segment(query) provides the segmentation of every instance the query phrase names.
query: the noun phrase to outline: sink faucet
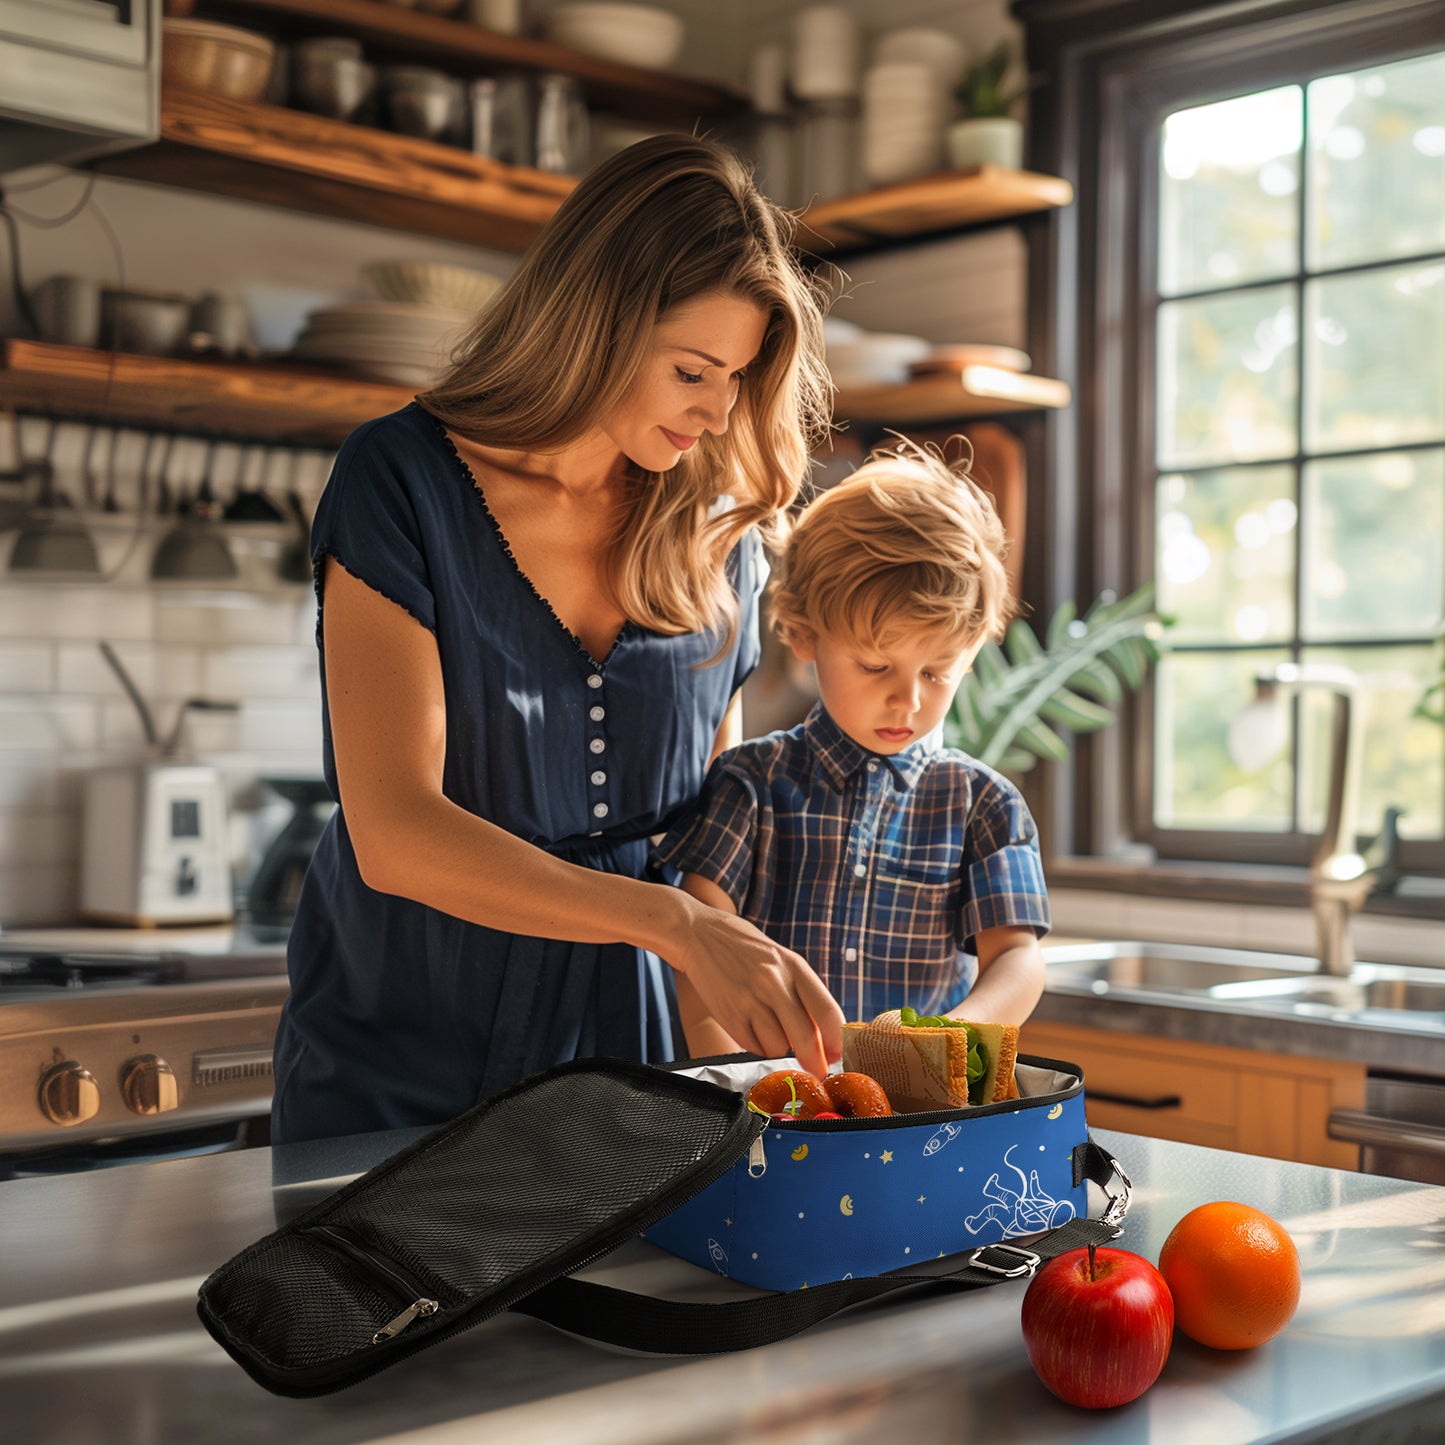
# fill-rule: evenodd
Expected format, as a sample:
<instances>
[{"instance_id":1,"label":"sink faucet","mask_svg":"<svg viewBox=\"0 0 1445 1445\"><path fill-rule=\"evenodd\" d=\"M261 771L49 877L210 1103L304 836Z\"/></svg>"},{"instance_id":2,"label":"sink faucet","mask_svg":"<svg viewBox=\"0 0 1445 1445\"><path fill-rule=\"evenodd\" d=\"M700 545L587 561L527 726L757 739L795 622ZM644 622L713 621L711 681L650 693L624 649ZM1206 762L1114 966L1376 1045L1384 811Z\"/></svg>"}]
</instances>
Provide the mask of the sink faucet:
<instances>
[{"instance_id":1,"label":"sink faucet","mask_svg":"<svg viewBox=\"0 0 1445 1445\"><path fill-rule=\"evenodd\" d=\"M1255 678L1259 701L1310 691L1328 692L1332 701L1326 817L1321 840L1309 867L1310 898L1315 921L1320 972L1331 976L1348 977L1353 960L1352 919L1376 885L1378 870L1357 849L1356 821L1363 753L1363 731L1355 725L1358 678L1345 668L1282 663ZM1393 854L1394 826L1400 810L1391 809L1381 838L1387 854Z\"/></svg>"}]
</instances>

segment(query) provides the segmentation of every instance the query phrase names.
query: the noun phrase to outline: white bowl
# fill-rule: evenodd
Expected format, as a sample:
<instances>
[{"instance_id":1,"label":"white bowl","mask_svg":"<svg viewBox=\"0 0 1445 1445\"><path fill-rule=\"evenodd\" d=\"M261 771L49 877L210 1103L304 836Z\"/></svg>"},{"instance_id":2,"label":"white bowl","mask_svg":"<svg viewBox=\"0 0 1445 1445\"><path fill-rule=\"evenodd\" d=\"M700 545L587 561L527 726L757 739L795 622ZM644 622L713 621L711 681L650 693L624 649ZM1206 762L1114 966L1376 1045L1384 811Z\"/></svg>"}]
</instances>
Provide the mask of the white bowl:
<instances>
[{"instance_id":1,"label":"white bowl","mask_svg":"<svg viewBox=\"0 0 1445 1445\"><path fill-rule=\"evenodd\" d=\"M474 268L449 263L408 261L378 261L365 264L362 268L363 279L379 297L396 302L410 302L473 313L489 302L503 284L501 278Z\"/></svg>"},{"instance_id":2,"label":"white bowl","mask_svg":"<svg viewBox=\"0 0 1445 1445\"><path fill-rule=\"evenodd\" d=\"M935 28L918 26L896 29L881 34L875 44L873 55L875 62L920 61L930 66L936 73L944 90L950 92L961 82L967 66L968 51L964 42L948 32Z\"/></svg>"},{"instance_id":3,"label":"white bowl","mask_svg":"<svg viewBox=\"0 0 1445 1445\"><path fill-rule=\"evenodd\" d=\"M543 20L548 36L556 42L595 56L645 68L664 68L676 60L684 41L685 27L680 17L651 6L626 3L600 3L596 0L581 0L554 8Z\"/></svg>"},{"instance_id":4,"label":"white bowl","mask_svg":"<svg viewBox=\"0 0 1445 1445\"><path fill-rule=\"evenodd\" d=\"M904 334L865 332L855 341L827 345L826 360L836 385L847 386L900 383L907 380L909 366L929 354L932 345L919 337Z\"/></svg>"}]
</instances>

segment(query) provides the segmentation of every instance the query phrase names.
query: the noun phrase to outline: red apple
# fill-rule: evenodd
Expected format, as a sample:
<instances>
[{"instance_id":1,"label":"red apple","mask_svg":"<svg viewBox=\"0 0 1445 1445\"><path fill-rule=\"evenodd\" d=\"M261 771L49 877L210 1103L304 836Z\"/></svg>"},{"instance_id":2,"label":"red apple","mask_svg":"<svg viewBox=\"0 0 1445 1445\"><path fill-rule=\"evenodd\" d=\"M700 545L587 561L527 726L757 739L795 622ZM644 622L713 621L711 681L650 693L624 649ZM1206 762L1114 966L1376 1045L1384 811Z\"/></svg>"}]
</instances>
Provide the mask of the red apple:
<instances>
[{"instance_id":1,"label":"red apple","mask_svg":"<svg viewBox=\"0 0 1445 1445\"><path fill-rule=\"evenodd\" d=\"M1149 1261L1127 1250L1089 1247L1069 1251L1044 1264L1027 1288L1022 1307L1022 1332L1031 1364L1047 1388L1066 1403L1093 1409L1112 1408L1138 1398L1156 1381L1169 1354L1174 1322L1174 1303L1166 1281Z\"/></svg>"}]
</instances>

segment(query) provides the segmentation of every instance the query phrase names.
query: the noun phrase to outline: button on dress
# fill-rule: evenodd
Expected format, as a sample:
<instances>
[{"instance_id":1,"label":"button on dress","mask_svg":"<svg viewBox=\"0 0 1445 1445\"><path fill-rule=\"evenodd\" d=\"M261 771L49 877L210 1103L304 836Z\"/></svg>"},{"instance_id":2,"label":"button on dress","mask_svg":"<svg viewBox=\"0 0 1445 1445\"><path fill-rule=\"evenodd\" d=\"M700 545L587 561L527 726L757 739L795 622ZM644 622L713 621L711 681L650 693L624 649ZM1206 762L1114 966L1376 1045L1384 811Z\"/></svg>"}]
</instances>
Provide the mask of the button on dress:
<instances>
[{"instance_id":1,"label":"button on dress","mask_svg":"<svg viewBox=\"0 0 1445 1445\"><path fill-rule=\"evenodd\" d=\"M316 512L311 542L318 583L326 555L406 611L435 636L445 688L446 738L443 791L451 801L560 858L605 872L643 877L651 836L665 831L696 796L730 699L759 659L758 599L767 569L756 534L746 535L728 561L728 578L739 599L740 621L729 641L720 629L669 637L627 621L606 659L591 658L517 566L480 488L438 421L415 403L357 429L343 446ZM288 947L291 992L275 1040L274 1142L442 1122L530 1074L577 1056L604 1055L655 1061L674 1057L672 971L654 955L633 946L548 940L486 928L411 900L373 891L361 880L343 807L338 806L318 843L302 889ZM332 796L339 801L322 655L323 771Z\"/></svg>"}]
</instances>

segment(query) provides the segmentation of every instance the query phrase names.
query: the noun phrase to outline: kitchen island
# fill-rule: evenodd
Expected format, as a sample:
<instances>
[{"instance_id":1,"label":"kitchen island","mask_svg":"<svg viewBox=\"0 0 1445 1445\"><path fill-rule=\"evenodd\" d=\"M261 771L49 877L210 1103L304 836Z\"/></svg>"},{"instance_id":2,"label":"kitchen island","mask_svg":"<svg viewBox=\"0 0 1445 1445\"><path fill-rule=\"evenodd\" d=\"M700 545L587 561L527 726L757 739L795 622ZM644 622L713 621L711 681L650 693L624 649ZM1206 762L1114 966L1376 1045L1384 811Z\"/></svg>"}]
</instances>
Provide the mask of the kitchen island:
<instances>
[{"instance_id":1,"label":"kitchen island","mask_svg":"<svg viewBox=\"0 0 1445 1445\"><path fill-rule=\"evenodd\" d=\"M195 1316L195 1293L205 1275L237 1251L414 1138L418 1130L0 1183L0 1397L4 1438L34 1445L219 1445L380 1441L619 1445L873 1442L883 1436L920 1445L962 1440L1230 1445L1234 1442L1439 1441L1445 1431L1445 1189L1111 1133L1096 1135L1134 1177L1134 1201L1119 1244L1155 1260L1171 1225L1194 1204L1220 1198L1248 1201L1284 1221L1299 1245L1305 1273L1300 1310L1286 1334L1252 1353L1213 1353L1178 1336L1161 1380L1141 1399L1116 1411L1086 1412L1058 1403L1034 1377L1021 1342L1019 1281L962 1294L932 1293L858 1311L769 1349L706 1358L638 1357L600 1349L517 1315L502 1315L340 1393L308 1401L273 1397L251 1381L210 1338ZM623 1287L697 1300L750 1293L635 1242L587 1274Z\"/></svg>"}]
</instances>

